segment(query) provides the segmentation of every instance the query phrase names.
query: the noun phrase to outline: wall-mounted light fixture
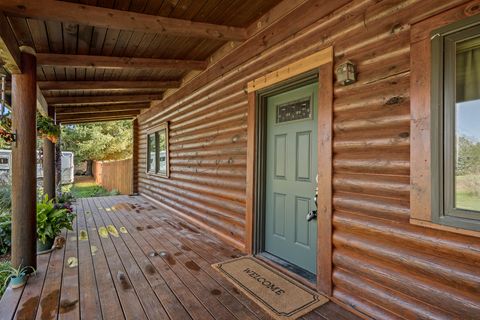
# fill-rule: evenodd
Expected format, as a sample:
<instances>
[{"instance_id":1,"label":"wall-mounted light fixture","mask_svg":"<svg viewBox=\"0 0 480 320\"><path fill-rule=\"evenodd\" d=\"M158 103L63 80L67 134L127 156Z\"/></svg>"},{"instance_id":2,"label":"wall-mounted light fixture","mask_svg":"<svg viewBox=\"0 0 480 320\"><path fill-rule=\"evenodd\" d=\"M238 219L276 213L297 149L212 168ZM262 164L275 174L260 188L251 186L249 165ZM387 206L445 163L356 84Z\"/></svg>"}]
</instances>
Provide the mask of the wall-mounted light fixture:
<instances>
[{"instance_id":1,"label":"wall-mounted light fixture","mask_svg":"<svg viewBox=\"0 0 480 320\"><path fill-rule=\"evenodd\" d=\"M337 82L338 83L343 86L351 84L355 82L356 82L356 71L355 64L348 60L343 63L337 66L336 70L335 71Z\"/></svg>"}]
</instances>

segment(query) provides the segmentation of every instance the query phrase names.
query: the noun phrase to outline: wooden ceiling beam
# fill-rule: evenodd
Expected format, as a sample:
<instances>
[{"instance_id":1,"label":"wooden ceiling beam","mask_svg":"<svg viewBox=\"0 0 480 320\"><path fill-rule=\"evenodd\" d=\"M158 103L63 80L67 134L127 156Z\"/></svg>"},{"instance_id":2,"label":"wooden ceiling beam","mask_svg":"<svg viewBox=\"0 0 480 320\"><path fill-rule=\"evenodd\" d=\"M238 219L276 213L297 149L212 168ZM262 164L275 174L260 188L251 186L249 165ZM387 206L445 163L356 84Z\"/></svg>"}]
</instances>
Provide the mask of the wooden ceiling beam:
<instances>
[{"instance_id":1,"label":"wooden ceiling beam","mask_svg":"<svg viewBox=\"0 0 480 320\"><path fill-rule=\"evenodd\" d=\"M247 29L178 19L112 9L62 1L46 0L0 0L0 11L8 12L8 14L30 18L99 27L121 30L127 30L148 33L155 33L166 35L222 40L238 40L242 41L247 39Z\"/></svg>"},{"instance_id":2,"label":"wooden ceiling beam","mask_svg":"<svg viewBox=\"0 0 480 320\"><path fill-rule=\"evenodd\" d=\"M84 124L98 122L107 122L112 121L131 120L137 117L135 116L122 116L114 118L116 117L103 118L79 119L67 119L60 122L61 124L66 125Z\"/></svg>"},{"instance_id":3,"label":"wooden ceiling beam","mask_svg":"<svg viewBox=\"0 0 480 320\"><path fill-rule=\"evenodd\" d=\"M112 105L90 106L66 107L55 107L55 111L57 115L72 114L90 113L101 112L115 112L135 110L139 110L149 108L149 104L127 104L125 105Z\"/></svg>"},{"instance_id":4,"label":"wooden ceiling beam","mask_svg":"<svg viewBox=\"0 0 480 320\"><path fill-rule=\"evenodd\" d=\"M69 105L73 106L74 105L105 104L116 104L130 102L149 102L155 100L162 100L162 94L153 94L151 95L118 95L96 96L73 96L51 97L46 98L49 105L53 105L57 106L62 105L68 106Z\"/></svg>"},{"instance_id":5,"label":"wooden ceiling beam","mask_svg":"<svg viewBox=\"0 0 480 320\"><path fill-rule=\"evenodd\" d=\"M65 115L60 114L56 115L57 122L63 123L67 121L81 121L90 120L109 119L128 118L128 117L132 118L138 115L141 112L138 110L132 110L128 111L125 111L113 113L109 112L105 112L85 113L73 115L71 114L63 114Z\"/></svg>"},{"instance_id":6,"label":"wooden ceiling beam","mask_svg":"<svg viewBox=\"0 0 480 320\"><path fill-rule=\"evenodd\" d=\"M36 90L37 92L37 108L43 116L48 116L48 104L42 92L39 87L38 82L37 84Z\"/></svg>"},{"instance_id":7,"label":"wooden ceiling beam","mask_svg":"<svg viewBox=\"0 0 480 320\"><path fill-rule=\"evenodd\" d=\"M128 68L143 69L163 69L192 70L205 70L208 63L207 61L195 60L165 59L144 58L103 56L83 55L57 54L50 53L37 53L37 64L44 66L53 66L79 68L93 68L116 69Z\"/></svg>"},{"instance_id":8,"label":"wooden ceiling beam","mask_svg":"<svg viewBox=\"0 0 480 320\"><path fill-rule=\"evenodd\" d=\"M3 12L0 12L0 64L2 64L4 69L8 71L11 74L17 74L21 73L21 51L18 45L17 41L8 21ZM44 115L48 115L48 106L44 97L37 84L37 107L38 111ZM28 48L32 51L34 49ZM10 89L11 91L11 84Z\"/></svg>"},{"instance_id":9,"label":"wooden ceiling beam","mask_svg":"<svg viewBox=\"0 0 480 320\"><path fill-rule=\"evenodd\" d=\"M38 81L38 84L41 90L49 91L54 90L112 90L135 89L161 89L178 88L180 85L180 81Z\"/></svg>"},{"instance_id":10,"label":"wooden ceiling beam","mask_svg":"<svg viewBox=\"0 0 480 320\"><path fill-rule=\"evenodd\" d=\"M0 13L0 62L7 71L11 74L16 74L21 73L20 60L20 56L21 52L13 32L7 19L1 11Z\"/></svg>"}]
</instances>

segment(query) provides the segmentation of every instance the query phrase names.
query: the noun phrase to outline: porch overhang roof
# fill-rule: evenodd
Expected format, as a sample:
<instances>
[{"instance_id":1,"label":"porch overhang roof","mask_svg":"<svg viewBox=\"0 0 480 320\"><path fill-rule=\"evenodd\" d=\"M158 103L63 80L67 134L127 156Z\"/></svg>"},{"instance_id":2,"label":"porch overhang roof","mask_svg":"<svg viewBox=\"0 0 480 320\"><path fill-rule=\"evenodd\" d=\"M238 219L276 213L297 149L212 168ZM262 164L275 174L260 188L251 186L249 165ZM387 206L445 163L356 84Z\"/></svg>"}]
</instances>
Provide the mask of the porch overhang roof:
<instances>
[{"instance_id":1,"label":"porch overhang roof","mask_svg":"<svg viewBox=\"0 0 480 320\"><path fill-rule=\"evenodd\" d=\"M74 123L128 119L134 118L150 106L151 102L161 100L176 90L189 79L208 68L215 54L237 46L255 33L259 26L265 27L273 17L277 17L298 5L288 1L272 0L259 1L245 0L240 4L205 0L202 6L196 2L186 5L172 5L168 2L158 5L153 4L140 8L132 4L127 6L118 3L114 8L84 5L68 1L38 0L0 0L0 65L10 74L21 73L20 57L22 46L28 47L37 56L37 108L44 114L53 113L59 123ZM272 17L266 17L275 9Z\"/></svg>"}]
</instances>

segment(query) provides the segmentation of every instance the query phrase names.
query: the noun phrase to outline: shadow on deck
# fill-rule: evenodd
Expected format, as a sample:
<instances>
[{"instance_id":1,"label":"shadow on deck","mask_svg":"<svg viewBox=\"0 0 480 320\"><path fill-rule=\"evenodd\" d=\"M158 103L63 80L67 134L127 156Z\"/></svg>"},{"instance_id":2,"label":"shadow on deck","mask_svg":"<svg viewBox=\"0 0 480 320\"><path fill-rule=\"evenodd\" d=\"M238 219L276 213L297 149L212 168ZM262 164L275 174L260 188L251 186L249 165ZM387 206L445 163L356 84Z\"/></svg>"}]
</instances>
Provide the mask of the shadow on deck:
<instances>
[{"instance_id":1,"label":"shadow on deck","mask_svg":"<svg viewBox=\"0 0 480 320\"><path fill-rule=\"evenodd\" d=\"M175 217L167 211L155 207L142 197L114 196L110 197L80 199L76 205L77 217L73 231L65 233L66 243L63 249L39 256L37 275L29 279L27 285L20 289L8 288L0 303L0 319L53 319L57 318L110 319L270 319L268 315L236 289L212 268L211 264L240 256L241 252ZM330 302L304 317L304 319L356 319L358 318Z\"/></svg>"}]
</instances>

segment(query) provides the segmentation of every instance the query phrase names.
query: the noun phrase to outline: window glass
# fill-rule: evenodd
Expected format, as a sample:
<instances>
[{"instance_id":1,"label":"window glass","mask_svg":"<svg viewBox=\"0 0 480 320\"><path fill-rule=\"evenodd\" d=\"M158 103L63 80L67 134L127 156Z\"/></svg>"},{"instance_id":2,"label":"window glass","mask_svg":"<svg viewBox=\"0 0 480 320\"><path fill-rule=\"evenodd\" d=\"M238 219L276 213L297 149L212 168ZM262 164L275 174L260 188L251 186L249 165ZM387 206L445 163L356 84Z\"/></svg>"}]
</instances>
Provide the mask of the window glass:
<instances>
[{"instance_id":1,"label":"window glass","mask_svg":"<svg viewBox=\"0 0 480 320\"><path fill-rule=\"evenodd\" d=\"M456 64L455 69L456 93L455 122L455 178L454 186L455 188L455 208L474 211L480 211L480 36L456 43Z\"/></svg>"},{"instance_id":2,"label":"window glass","mask_svg":"<svg viewBox=\"0 0 480 320\"><path fill-rule=\"evenodd\" d=\"M151 172L156 172L156 138L155 134L149 134L148 137L148 171Z\"/></svg>"},{"instance_id":3,"label":"window glass","mask_svg":"<svg viewBox=\"0 0 480 320\"><path fill-rule=\"evenodd\" d=\"M158 173L162 174L166 174L167 172L167 155L166 134L166 129L163 129L157 132L158 144L159 155L158 159L159 163L158 164Z\"/></svg>"},{"instance_id":4,"label":"window glass","mask_svg":"<svg viewBox=\"0 0 480 320\"><path fill-rule=\"evenodd\" d=\"M156 174L167 177L169 176L168 159L168 123L163 123L163 124L151 129L147 135L147 172Z\"/></svg>"}]
</instances>

